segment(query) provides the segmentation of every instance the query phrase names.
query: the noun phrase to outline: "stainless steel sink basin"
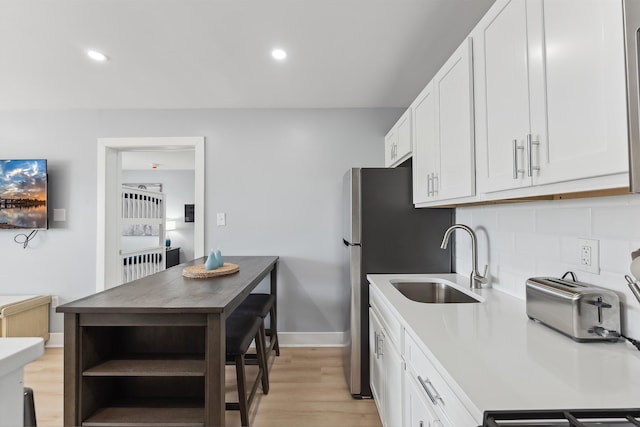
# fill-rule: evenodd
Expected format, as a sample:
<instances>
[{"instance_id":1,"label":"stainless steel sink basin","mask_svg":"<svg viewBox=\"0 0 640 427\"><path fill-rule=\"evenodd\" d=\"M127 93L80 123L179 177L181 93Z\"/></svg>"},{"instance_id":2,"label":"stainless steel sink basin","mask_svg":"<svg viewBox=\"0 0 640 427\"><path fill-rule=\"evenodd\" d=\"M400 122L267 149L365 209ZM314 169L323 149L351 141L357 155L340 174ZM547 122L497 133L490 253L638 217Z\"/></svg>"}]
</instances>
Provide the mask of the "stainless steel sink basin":
<instances>
[{"instance_id":1,"label":"stainless steel sink basin","mask_svg":"<svg viewBox=\"0 0 640 427\"><path fill-rule=\"evenodd\" d=\"M396 281L391 281L391 284L400 291L403 295L409 299L417 302L437 304L458 303L479 303L480 301L472 297L445 283L439 282L418 282Z\"/></svg>"}]
</instances>

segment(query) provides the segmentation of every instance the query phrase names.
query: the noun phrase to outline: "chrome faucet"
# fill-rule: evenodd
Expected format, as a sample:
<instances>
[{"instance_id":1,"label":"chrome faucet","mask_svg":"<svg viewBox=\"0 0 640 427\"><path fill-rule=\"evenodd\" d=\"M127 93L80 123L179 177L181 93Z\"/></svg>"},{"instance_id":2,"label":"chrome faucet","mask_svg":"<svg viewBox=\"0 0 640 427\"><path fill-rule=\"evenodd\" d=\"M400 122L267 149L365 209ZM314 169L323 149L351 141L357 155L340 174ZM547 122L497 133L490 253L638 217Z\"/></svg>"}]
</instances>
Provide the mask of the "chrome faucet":
<instances>
[{"instance_id":1,"label":"chrome faucet","mask_svg":"<svg viewBox=\"0 0 640 427\"><path fill-rule=\"evenodd\" d=\"M472 271L470 277L470 288L477 289L481 288L481 284L487 283L487 279L486 277L488 265L485 265L484 273L481 275L478 270L478 259L477 238L475 233L469 226L462 224L454 224L445 231L441 245L441 249L446 249L448 242L450 236L455 229L461 229L466 231L471 235L472 251Z\"/></svg>"}]
</instances>

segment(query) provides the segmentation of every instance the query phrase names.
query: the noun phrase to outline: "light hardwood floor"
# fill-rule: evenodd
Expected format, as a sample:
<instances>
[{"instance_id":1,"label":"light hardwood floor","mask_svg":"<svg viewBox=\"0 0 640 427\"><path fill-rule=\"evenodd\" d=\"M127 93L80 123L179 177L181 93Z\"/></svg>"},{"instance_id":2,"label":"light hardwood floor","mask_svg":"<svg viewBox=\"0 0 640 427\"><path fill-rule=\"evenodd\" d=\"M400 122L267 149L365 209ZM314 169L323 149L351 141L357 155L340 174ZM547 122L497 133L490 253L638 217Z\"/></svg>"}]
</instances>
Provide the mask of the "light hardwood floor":
<instances>
[{"instance_id":1,"label":"light hardwood floor","mask_svg":"<svg viewBox=\"0 0 640 427\"><path fill-rule=\"evenodd\" d=\"M270 372L270 391L268 395L262 395L260 389L251 411L250 420L253 427L298 427L302 425L309 427L375 427L382 426L373 400L354 400L349 393L344 378L341 348L282 348L280 357L272 358ZM25 386L33 388L38 427L57 427L63 425L63 350L49 347L41 358L25 367ZM234 367L227 367L227 389L228 401L237 401ZM239 414L235 411L227 411L226 417L228 426L240 426ZM249 371L257 368L250 366Z\"/></svg>"}]
</instances>

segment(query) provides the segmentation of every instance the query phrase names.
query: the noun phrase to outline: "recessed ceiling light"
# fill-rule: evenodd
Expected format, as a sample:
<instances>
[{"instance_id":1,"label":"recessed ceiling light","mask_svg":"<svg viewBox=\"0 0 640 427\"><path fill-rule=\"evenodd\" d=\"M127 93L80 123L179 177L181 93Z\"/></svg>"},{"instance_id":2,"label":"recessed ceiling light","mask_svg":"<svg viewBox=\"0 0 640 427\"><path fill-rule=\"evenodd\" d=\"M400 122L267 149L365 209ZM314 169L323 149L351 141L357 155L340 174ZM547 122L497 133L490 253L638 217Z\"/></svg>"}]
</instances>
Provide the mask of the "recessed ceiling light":
<instances>
[{"instance_id":1,"label":"recessed ceiling light","mask_svg":"<svg viewBox=\"0 0 640 427\"><path fill-rule=\"evenodd\" d=\"M276 60L283 60L287 57L287 53L284 50L280 49L274 49L271 54Z\"/></svg>"},{"instance_id":2,"label":"recessed ceiling light","mask_svg":"<svg viewBox=\"0 0 640 427\"><path fill-rule=\"evenodd\" d=\"M105 61L108 59L107 58L103 53L96 51L92 50L88 50L90 51L87 51L87 55L91 58L96 61Z\"/></svg>"}]
</instances>

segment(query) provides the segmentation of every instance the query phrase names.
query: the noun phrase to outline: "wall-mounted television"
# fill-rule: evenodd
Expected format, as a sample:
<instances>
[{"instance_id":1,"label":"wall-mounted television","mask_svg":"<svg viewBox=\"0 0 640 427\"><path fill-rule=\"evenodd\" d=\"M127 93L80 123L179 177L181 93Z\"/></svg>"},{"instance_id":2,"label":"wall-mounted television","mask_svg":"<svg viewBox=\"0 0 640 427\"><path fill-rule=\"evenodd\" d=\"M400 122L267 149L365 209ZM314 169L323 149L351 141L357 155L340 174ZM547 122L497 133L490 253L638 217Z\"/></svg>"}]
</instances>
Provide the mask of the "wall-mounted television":
<instances>
[{"instance_id":1,"label":"wall-mounted television","mask_svg":"<svg viewBox=\"0 0 640 427\"><path fill-rule=\"evenodd\" d=\"M47 218L47 161L43 159L34 159L30 160L0 160L0 229L47 229Z\"/></svg>"}]
</instances>

